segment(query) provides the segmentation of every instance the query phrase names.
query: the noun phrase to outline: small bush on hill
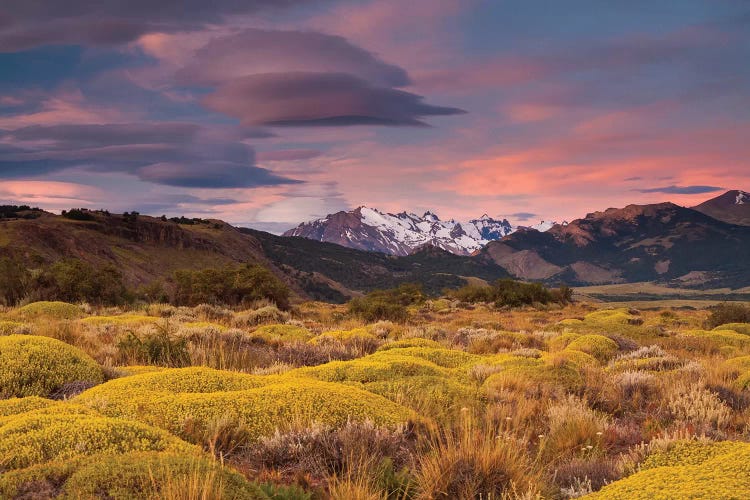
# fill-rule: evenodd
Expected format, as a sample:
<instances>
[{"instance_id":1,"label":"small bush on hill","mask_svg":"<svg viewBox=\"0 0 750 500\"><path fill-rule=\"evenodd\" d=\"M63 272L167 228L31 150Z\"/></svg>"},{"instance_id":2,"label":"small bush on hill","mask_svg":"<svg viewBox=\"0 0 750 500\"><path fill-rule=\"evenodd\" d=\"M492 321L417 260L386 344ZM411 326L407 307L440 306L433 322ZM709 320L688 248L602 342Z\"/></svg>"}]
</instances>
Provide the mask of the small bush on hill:
<instances>
[{"instance_id":1,"label":"small bush on hill","mask_svg":"<svg viewBox=\"0 0 750 500\"><path fill-rule=\"evenodd\" d=\"M407 306L423 302L425 298L420 284L403 284L394 289L374 291L363 297L352 299L349 303L348 307L350 314L359 317L368 322L383 320L402 322L408 319L408 313Z\"/></svg>"},{"instance_id":2,"label":"small bush on hill","mask_svg":"<svg viewBox=\"0 0 750 500\"><path fill-rule=\"evenodd\" d=\"M174 277L175 286L174 301L177 305L195 306L203 303L214 304L239 305L261 300L270 300L283 309L288 309L290 292L286 285L267 269L259 265L247 265L236 268L226 268L220 269L212 268L195 271L187 270L182 270L175 272Z\"/></svg>"},{"instance_id":3,"label":"small bush on hill","mask_svg":"<svg viewBox=\"0 0 750 500\"><path fill-rule=\"evenodd\" d=\"M705 327L711 329L723 325L731 323L750 323L750 307L739 304L727 303L722 303L713 307L710 315L706 322Z\"/></svg>"},{"instance_id":4,"label":"small bush on hill","mask_svg":"<svg viewBox=\"0 0 750 500\"><path fill-rule=\"evenodd\" d=\"M95 219L93 215L86 209L73 208L68 211L64 210L60 213L64 217L72 220L83 221L91 221Z\"/></svg>"},{"instance_id":5,"label":"small bush on hill","mask_svg":"<svg viewBox=\"0 0 750 500\"><path fill-rule=\"evenodd\" d=\"M572 290L564 285L556 290L551 290L538 283L526 283L508 279L501 279L489 286L467 285L461 288L447 292L450 296L463 302L476 303L480 302L493 303L498 307L506 306L515 307L537 303L546 304L555 302L563 304L570 302L572 297Z\"/></svg>"},{"instance_id":6,"label":"small bush on hill","mask_svg":"<svg viewBox=\"0 0 750 500\"><path fill-rule=\"evenodd\" d=\"M120 304L129 300L129 295L123 283L122 273L113 266L109 265L96 267L77 259L67 259L58 262L43 271L33 282L34 294L40 298L50 300L59 300L69 302L87 302L97 304Z\"/></svg>"},{"instance_id":7,"label":"small bush on hill","mask_svg":"<svg viewBox=\"0 0 750 500\"><path fill-rule=\"evenodd\" d=\"M20 263L8 257L2 257L0 260L0 304L9 305L14 305L23 299L27 294L31 278L31 274L27 268Z\"/></svg>"}]
</instances>

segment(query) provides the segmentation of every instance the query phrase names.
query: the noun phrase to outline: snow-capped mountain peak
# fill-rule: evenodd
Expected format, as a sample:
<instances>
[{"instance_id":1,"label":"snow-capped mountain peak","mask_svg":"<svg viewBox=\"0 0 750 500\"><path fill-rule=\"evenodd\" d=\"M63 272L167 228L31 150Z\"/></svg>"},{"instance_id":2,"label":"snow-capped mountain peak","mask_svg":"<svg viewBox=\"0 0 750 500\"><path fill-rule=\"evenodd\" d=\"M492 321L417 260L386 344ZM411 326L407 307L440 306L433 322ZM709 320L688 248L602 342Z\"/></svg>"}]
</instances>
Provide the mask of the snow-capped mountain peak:
<instances>
[{"instance_id":1,"label":"snow-capped mountain peak","mask_svg":"<svg viewBox=\"0 0 750 500\"><path fill-rule=\"evenodd\" d=\"M735 204L740 205L750 203L750 193L749 193L742 191L738 191L737 194Z\"/></svg>"},{"instance_id":2,"label":"snow-capped mountain peak","mask_svg":"<svg viewBox=\"0 0 750 500\"><path fill-rule=\"evenodd\" d=\"M456 254L467 255L481 248L491 241L500 239L516 229L505 219L495 219L485 214L479 218L468 221L442 220L431 211L424 212L421 217L413 213L402 212L397 214L386 213L370 207L362 206L350 212L339 212L311 222L302 224L296 228L286 232L284 236L297 236L334 243L354 248L381 252L398 255L408 255L418 248L430 245Z\"/></svg>"}]
</instances>

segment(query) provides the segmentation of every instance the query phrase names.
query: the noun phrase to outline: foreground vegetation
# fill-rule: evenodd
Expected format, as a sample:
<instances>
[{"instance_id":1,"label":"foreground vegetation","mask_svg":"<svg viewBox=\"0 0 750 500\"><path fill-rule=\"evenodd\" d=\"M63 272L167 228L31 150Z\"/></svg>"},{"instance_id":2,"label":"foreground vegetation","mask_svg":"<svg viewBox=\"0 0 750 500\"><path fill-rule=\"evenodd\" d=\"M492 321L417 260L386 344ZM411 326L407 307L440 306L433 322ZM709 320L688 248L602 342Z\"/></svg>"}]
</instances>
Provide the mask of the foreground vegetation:
<instances>
[{"instance_id":1,"label":"foreground vegetation","mask_svg":"<svg viewBox=\"0 0 750 500\"><path fill-rule=\"evenodd\" d=\"M35 302L0 313L0 498L394 498L745 498L750 496L750 309L734 304L707 310L661 310L603 309L569 301L569 293L499 282L491 287L467 288L440 299L429 299L415 286L374 293L344 306L308 302L283 311L264 299L230 308L204 304L188 307L162 304L104 307L58 302ZM528 296L532 305L516 306ZM511 296L515 309L503 304Z\"/></svg>"}]
</instances>

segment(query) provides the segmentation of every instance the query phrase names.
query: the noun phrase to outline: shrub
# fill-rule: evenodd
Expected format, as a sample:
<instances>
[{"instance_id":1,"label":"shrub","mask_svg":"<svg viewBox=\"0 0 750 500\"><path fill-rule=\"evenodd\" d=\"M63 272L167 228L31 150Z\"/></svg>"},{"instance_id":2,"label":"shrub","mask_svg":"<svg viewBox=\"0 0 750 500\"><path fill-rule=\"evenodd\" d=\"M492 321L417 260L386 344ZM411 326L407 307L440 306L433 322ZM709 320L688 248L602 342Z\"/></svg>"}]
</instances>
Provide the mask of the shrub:
<instances>
[{"instance_id":1,"label":"shrub","mask_svg":"<svg viewBox=\"0 0 750 500\"><path fill-rule=\"evenodd\" d=\"M72 208L69 210L63 210L61 214L65 218L78 221L91 221L95 220L94 216L86 209Z\"/></svg>"},{"instance_id":2,"label":"shrub","mask_svg":"<svg viewBox=\"0 0 750 500\"><path fill-rule=\"evenodd\" d=\"M433 340L420 338L410 338L386 343L378 348L378 351L384 351L394 349L413 347L419 347L440 348L444 347L438 342Z\"/></svg>"},{"instance_id":3,"label":"shrub","mask_svg":"<svg viewBox=\"0 0 750 500\"><path fill-rule=\"evenodd\" d=\"M649 468L610 484L586 498L616 500L622 499L673 498L678 491L681 498L750 498L750 483L746 480L750 472L750 445L743 443L733 443L717 454L705 452L705 445L697 445L694 450L699 450L698 455L691 458L685 457L693 450L692 445L683 451L681 459L674 465L669 466Z\"/></svg>"},{"instance_id":4,"label":"shrub","mask_svg":"<svg viewBox=\"0 0 750 500\"><path fill-rule=\"evenodd\" d=\"M206 458L169 453L130 453L124 455L103 457L99 460L93 461L79 468L68 480L65 485L65 492L70 495L85 497L100 496L106 498L176 498L188 496L192 498L216 498L260 500L269 498L258 485L248 482L242 475Z\"/></svg>"},{"instance_id":5,"label":"shrub","mask_svg":"<svg viewBox=\"0 0 750 500\"><path fill-rule=\"evenodd\" d=\"M0 418L14 415L30 411L57 405L54 401L36 396L28 396L30 397L18 398L12 398L0 400Z\"/></svg>"},{"instance_id":6,"label":"shrub","mask_svg":"<svg viewBox=\"0 0 750 500\"><path fill-rule=\"evenodd\" d=\"M73 405L60 404L49 408L35 410L4 419L0 428L0 461L5 469L17 469L54 460L66 459L83 455L92 455L100 453L121 453L134 450L153 451L171 450L186 453L197 453L196 448L160 429L136 422L99 416L94 413L83 413Z\"/></svg>"},{"instance_id":7,"label":"shrub","mask_svg":"<svg viewBox=\"0 0 750 500\"><path fill-rule=\"evenodd\" d=\"M364 383L398 379L399 378L418 376L433 376L438 377L445 376L448 372L443 368L430 361L416 357L398 354L398 349L348 361L335 361L318 366L294 370L291 374L309 377L331 382L357 382Z\"/></svg>"},{"instance_id":8,"label":"shrub","mask_svg":"<svg viewBox=\"0 0 750 500\"><path fill-rule=\"evenodd\" d=\"M270 271L262 266L246 264L237 268L212 268L195 271L189 270L181 270L174 273L175 290L174 295L174 301L179 305L195 306L201 304L216 304L237 305L250 303L259 300L270 300L282 309L289 308L290 289Z\"/></svg>"},{"instance_id":9,"label":"shrub","mask_svg":"<svg viewBox=\"0 0 750 500\"><path fill-rule=\"evenodd\" d=\"M750 308L741 304L731 303L723 303L715 306L711 309L711 313L705 323L705 327L709 329L722 325L733 323L750 323Z\"/></svg>"},{"instance_id":10,"label":"shrub","mask_svg":"<svg viewBox=\"0 0 750 500\"><path fill-rule=\"evenodd\" d=\"M182 372L171 370L117 379L89 390L73 399L110 416L131 418L164 428L179 435L184 435L185 425L188 421L193 430L204 428L221 418L230 418L247 426L249 439L254 440L296 421L304 423L317 422L333 426L343 425L348 419L359 420L370 419L381 425L394 425L416 417L411 411L384 398L351 386L323 382L300 377L276 376L265 377L230 373L207 369L188 369ZM178 386L179 391L170 390L172 374L183 375ZM158 382L165 382L167 389L158 389ZM223 390L208 391L217 387Z\"/></svg>"},{"instance_id":11,"label":"shrub","mask_svg":"<svg viewBox=\"0 0 750 500\"><path fill-rule=\"evenodd\" d=\"M257 485L249 482L236 472L204 457L167 452L148 452L136 451L112 455L101 455L89 460L58 461L24 470L7 473L0 481L0 492L5 497L19 497L33 495L48 497L60 495L66 498L93 498L144 499L155 500L159 498L214 498L264 500L272 498Z\"/></svg>"},{"instance_id":12,"label":"shrub","mask_svg":"<svg viewBox=\"0 0 750 500\"><path fill-rule=\"evenodd\" d=\"M564 304L570 302L572 295L572 290L564 286L557 290L550 290L537 283L527 283L506 279L501 279L489 286L467 285L461 288L448 292L451 297L463 302L474 303L482 302L489 303L494 303L496 307L510 306L515 307L537 303L546 304L553 302Z\"/></svg>"},{"instance_id":13,"label":"shrub","mask_svg":"<svg viewBox=\"0 0 750 500\"><path fill-rule=\"evenodd\" d=\"M750 335L750 323L730 323L724 324L716 327L713 331L722 330L730 330L746 335Z\"/></svg>"},{"instance_id":14,"label":"shrub","mask_svg":"<svg viewBox=\"0 0 750 500\"><path fill-rule=\"evenodd\" d=\"M251 337L261 339L266 342L274 344L280 344L286 342L303 342L311 339L313 335L310 331L302 327L292 325L276 324L266 325L260 327L251 333Z\"/></svg>"},{"instance_id":15,"label":"shrub","mask_svg":"<svg viewBox=\"0 0 750 500\"><path fill-rule=\"evenodd\" d=\"M0 304L11 306L16 304L26 296L31 279L31 274L27 268L21 263L8 257L2 257L0 260Z\"/></svg>"},{"instance_id":16,"label":"shrub","mask_svg":"<svg viewBox=\"0 0 750 500\"><path fill-rule=\"evenodd\" d=\"M30 327L24 323L14 321L10 321L0 320L0 335L23 334L29 333Z\"/></svg>"},{"instance_id":17,"label":"shrub","mask_svg":"<svg viewBox=\"0 0 750 500\"><path fill-rule=\"evenodd\" d=\"M109 265L95 267L78 259L65 259L57 262L45 270L34 279L33 286L38 296L54 300L60 300L70 302L84 301L99 304L120 304L128 301L131 297L124 285L122 274L116 267Z\"/></svg>"},{"instance_id":18,"label":"shrub","mask_svg":"<svg viewBox=\"0 0 750 500\"><path fill-rule=\"evenodd\" d=\"M737 347L742 348L750 345L750 336L744 335L731 330L716 330L712 331L698 330L690 330L681 334L687 337L692 337L706 340L711 344L718 347Z\"/></svg>"},{"instance_id":19,"label":"shrub","mask_svg":"<svg viewBox=\"0 0 750 500\"><path fill-rule=\"evenodd\" d=\"M267 305L254 310L244 311L237 314L233 321L233 325L237 327L249 327L267 323L283 323L289 319L289 313L278 309L275 305Z\"/></svg>"},{"instance_id":20,"label":"shrub","mask_svg":"<svg viewBox=\"0 0 750 500\"><path fill-rule=\"evenodd\" d=\"M64 302L57 301L53 302L47 301L41 301L28 304L18 309L17 313L22 317L31 318L47 317L55 319L76 319L83 316L83 312L79 306Z\"/></svg>"},{"instance_id":21,"label":"shrub","mask_svg":"<svg viewBox=\"0 0 750 500\"><path fill-rule=\"evenodd\" d=\"M83 324L99 326L106 325L128 326L132 326L157 323L161 319L156 317L150 316L126 314L113 316L90 316L80 320Z\"/></svg>"},{"instance_id":22,"label":"shrub","mask_svg":"<svg viewBox=\"0 0 750 500\"><path fill-rule=\"evenodd\" d=\"M407 306L422 303L425 298L420 285L412 284L402 284L398 288L387 290L376 290L362 297L352 299L347 306L351 315L359 317L368 322L384 320L399 322L403 322L409 317Z\"/></svg>"},{"instance_id":23,"label":"shrub","mask_svg":"<svg viewBox=\"0 0 750 500\"><path fill-rule=\"evenodd\" d=\"M532 397L581 390L583 379L575 364L566 360L519 358L517 360L506 363L502 370L488 377L483 385L483 390L489 395L503 389L513 389L518 390Z\"/></svg>"},{"instance_id":24,"label":"shrub","mask_svg":"<svg viewBox=\"0 0 750 500\"><path fill-rule=\"evenodd\" d=\"M577 350L589 354L601 362L605 362L612 358L618 351L618 346L616 342L609 338L601 335L584 335L577 338L567 345L567 350Z\"/></svg>"},{"instance_id":25,"label":"shrub","mask_svg":"<svg viewBox=\"0 0 750 500\"><path fill-rule=\"evenodd\" d=\"M0 395L4 397L19 396L47 396L69 383L80 381L99 383L103 381L103 372L99 365L85 353L63 342L52 338L22 335L0 336Z\"/></svg>"},{"instance_id":26,"label":"shrub","mask_svg":"<svg viewBox=\"0 0 750 500\"><path fill-rule=\"evenodd\" d=\"M172 367L181 367L189 365L191 361L188 346L188 339L178 336L170 329L169 325L155 325L155 330L139 335L131 330L127 332L126 336L118 342L117 349L122 359L129 363L144 363Z\"/></svg>"}]
</instances>

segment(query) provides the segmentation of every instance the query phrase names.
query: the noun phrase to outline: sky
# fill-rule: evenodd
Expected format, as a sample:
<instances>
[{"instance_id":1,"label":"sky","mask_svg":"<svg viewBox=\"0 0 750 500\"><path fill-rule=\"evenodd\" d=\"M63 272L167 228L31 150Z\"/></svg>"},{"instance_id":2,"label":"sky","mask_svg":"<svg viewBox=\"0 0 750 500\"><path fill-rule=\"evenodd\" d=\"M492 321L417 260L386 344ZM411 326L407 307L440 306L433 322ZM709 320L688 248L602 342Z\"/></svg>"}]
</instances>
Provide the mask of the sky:
<instances>
[{"instance_id":1,"label":"sky","mask_svg":"<svg viewBox=\"0 0 750 500\"><path fill-rule=\"evenodd\" d=\"M74 207L221 219L236 224L277 232L330 213L365 205L391 212L434 212L444 219L466 220L486 213L519 224L575 219L605 208L669 201L690 207L730 189L750 189L750 3L745 0L219 0L23 0L0 0L0 203L24 203L55 211Z\"/></svg>"}]
</instances>

